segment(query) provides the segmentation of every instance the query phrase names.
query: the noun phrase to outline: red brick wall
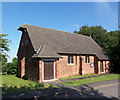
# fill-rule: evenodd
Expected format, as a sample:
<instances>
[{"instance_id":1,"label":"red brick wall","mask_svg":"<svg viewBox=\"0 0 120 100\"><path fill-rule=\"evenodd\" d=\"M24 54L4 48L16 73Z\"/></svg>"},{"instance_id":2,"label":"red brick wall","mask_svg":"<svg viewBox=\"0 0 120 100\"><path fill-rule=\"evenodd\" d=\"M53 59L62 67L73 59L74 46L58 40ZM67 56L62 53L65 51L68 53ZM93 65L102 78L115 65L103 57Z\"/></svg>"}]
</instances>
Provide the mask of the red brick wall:
<instances>
[{"instance_id":1,"label":"red brick wall","mask_svg":"<svg viewBox=\"0 0 120 100\"><path fill-rule=\"evenodd\" d=\"M58 69L58 77L61 78L72 76L81 74L80 73L80 67L82 67L82 75L89 74L94 74L95 72L95 67L99 70L95 73L99 72L97 73L100 73L100 67L98 59L96 56L89 56L90 60L90 61L91 62L89 63L85 63L85 56L80 56L82 61L81 60L82 64L81 65L83 66L80 66L80 60L78 55L77 58L77 66L76 63L75 55L73 56L74 60L74 64L70 65L68 63L68 56L66 55L60 55L64 58L60 58L58 62L57 61L58 65L57 63ZM104 61L103 62L104 67L105 66L105 62L106 62L107 69L109 66L108 65L109 61ZM93 63L93 66L90 66L90 64L91 63ZM104 69L104 74L105 72L105 68ZM106 70L107 73L109 71L107 70Z\"/></svg>"},{"instance_id":2,"label":"red brick wall","mask_svg":"<svg viewBox=\"0 0 120 100\"><path fill-rule=\"evenodd\" d=\"M42 82L43 80L43 61L39 60L39 82Z\"/></svg>"},{"instance_id":3,"label":"red brick wall","mask_svg":"<svg viewBox=\"0 0 120 100\"><path fill-rule=\"evenodd\" d=\"M38 76L39 72L38 74L39 69L38 65L39 61L38 63L39 60L35 59L37 60L32 59L32 57L35 52L33 48L32 44L28 35L26 32L23 32L22 35L19 47L18 54L18 74L19 78L21 75L21 61L24 57L25 59L25 77L24 78L30 79L36 81L38 80ZM28 40L28 43L25 42ZM22 45L23 42L23 47Z\"/></svg>"},{"instance_id":4,"label":"red brick wall","mask_svg":"<svg viewBox=\"0 0 120 100\"><path fill-rule=\"evenodd\" d=\"M76 75L80 74L79 73L79 56L77 56L77 66L76 63L76 59L74 55L73 58L74 61L72 62L75 63L71 65L69 64L68 63L68 56L64 55L62 55L60 56L64 58L60 58L57 65L58 67L58 74L59 76L57 77L62 78Z\"/></svg>"},{"instance_id":5,"label":"red brick wall","mask_svg":"<svg viewBox=\"0 0 120 100\"><path fill-rule=\"evenodd\" d=\"M79 75L80 73L80 67L82 67L82 75L86 74L90 74L94 73L94 67L95 66L91 67L89 62L87 65L85 62L85 56L81 56L82 62L82 66L80 66L80 59L78 55L77 58L77 66L76 63L76 59L75 55L73 56L74 60L74 64L70 65L68 63L68 56L66 55L62 55L63 58L60 58L58 64L58 72L59 78L69 77L70 76ZM90 62L92 62L94 65L94 56L90 56Z\"/></svg>"},{"instance_id":6,"label":"red brick wall","mask_svg":"<svg viewBox=\"0 0 120 100\"><path fill-rule=\"evenodd\" d=\"M94 72L94 56L89 56L89 60L90 63L86 63L85 62L85 56L81 56L82 58L82 75L89 74L93 74ZM93 63L93 67L89 66L91 65L89 64L92 63Z\"/></svg>"},{"instance_id":7,"label":"red brick wall","mask_svg":"<svg viewBox=\"0 0 120 100\"><path fill-rule=\"evenodd\" d=\"M100 71L100 61L98 61L98 73L100 74L105 73L109 73L110 61L103 61L103 72Z\"/></svg>"},{"instance_id":8,"label":"red brick wall","mask_svg":"<svg viewBox=\"0 0 120 100\"><path fill-rule=\"evenodd\" d=\"M59 80L59 76L57 75L59 75L58 71L59 73L58 68L58 61L59 63L58 59L56 62L55 60L55 77L58 81Z\"/></svg>"},{"instance_id":9,"label":"red brick wall","mask_svg":"<svg viewBox=\"0 0 120 100\"><path fill-rule=\"evenodd\" d=\"M106 73L110 73L111 70L109 69L110 65L110 61L106 61Z\"/></svg>"},{"instance_id":10,"label":"red brick wall","mask_svg":"<svg viewBox=\"0 0 120 100\"><path fill-rule=\"evenodd\" d=\"M26 78L34 81L38 81L39 77L39 75L38 77L39 73L38 62L39 64L38 60L36 60L31 62L30 62L26 64L26 73L25 74Z\"/></svg>"}]
</instances>

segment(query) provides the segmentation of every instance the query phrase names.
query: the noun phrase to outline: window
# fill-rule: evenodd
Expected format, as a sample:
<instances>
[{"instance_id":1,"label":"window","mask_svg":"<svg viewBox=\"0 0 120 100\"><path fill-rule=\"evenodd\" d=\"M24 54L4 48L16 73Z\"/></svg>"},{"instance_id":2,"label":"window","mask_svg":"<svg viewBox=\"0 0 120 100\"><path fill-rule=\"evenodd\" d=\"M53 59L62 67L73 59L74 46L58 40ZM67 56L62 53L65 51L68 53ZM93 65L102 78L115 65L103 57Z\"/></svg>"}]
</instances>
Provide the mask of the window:
<instances>
[{"instance_id":1,"label":"window","mask_svg":"<svg viewBox=\"0 0 120 100\"><path fill-rule=\"evenodd\" d=\"M89 63L89 56L85 56L85 63Z\"/></svg>"},{"instance_id":2,"label":"window","mask_svg":"<svg viewBox=\"0 0 120 100\"><path fill-rule=\"evenodd\" d=\"M101 61L100 64L100 71L103 72L104 72L103 69L103 61Z\"/></svg>"},{"instance_id":3,"label":"window","mask_svg":"<svg viewBox=\"0 0 120 100\"><path fill-rule=\"evenodd\" d=\"M73 56L68 56L68 64L73 64Z\"/></svg>"},{"instance_id":4,"label":"window","mask_svg":"<svg viewBox=\"0 0 120 100\"><path fill-rule=\"evenodd\" d=\"M76 56L76 66L77 64L77 54Z\"/></svg>"}]
</instances>

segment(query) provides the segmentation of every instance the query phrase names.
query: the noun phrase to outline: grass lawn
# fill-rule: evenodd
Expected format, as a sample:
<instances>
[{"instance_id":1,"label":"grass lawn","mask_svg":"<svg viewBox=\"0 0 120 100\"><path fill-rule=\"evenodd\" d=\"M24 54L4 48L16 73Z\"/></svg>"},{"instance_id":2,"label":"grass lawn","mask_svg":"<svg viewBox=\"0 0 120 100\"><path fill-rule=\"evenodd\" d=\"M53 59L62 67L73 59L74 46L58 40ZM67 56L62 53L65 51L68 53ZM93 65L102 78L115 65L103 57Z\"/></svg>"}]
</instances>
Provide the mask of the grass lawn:
<instances>
[{"instance_id":1,"label":"grass lawn","mask_svg":"<svg viewBox=\"0 0 120 100\"><path fill-rule=\"evenodd\" d=\"M16 77L17 76L12 75L1 75L0 78L2 76L2 88L3 86L2 92L4 95L9 94L17 93L21 93L35 90L42 89L59 88L57 86L53 86L47 85L42 84L28 80L24 80Z\"/></svg>"},{"instance_id":2,"label":"grass lawn","mask_svg":"<svg viewBox=\"0 0 120 100\"><path fill-rule=\"evenodd\" d=\"M60 80L64 80L71 79L84 77L89 76L100 75L98 74L88 74L84 75L78 75L69 77L63 78L58 79Z\"/></svg>"},{"instance_id":3,"label":"grass lawn","mask_svg":"<svg viewBox=\"0 0 120 100\"><path fill-rule=\"evenodd\" d=\"M86 84L96 82L109 80L120 79L120 74L107 74L109 75L98 76L100 77L95 77L84 79L77 80L65 82L60 83L62 84L72 86L74 86Z\"/></svg>"}]
</instances>

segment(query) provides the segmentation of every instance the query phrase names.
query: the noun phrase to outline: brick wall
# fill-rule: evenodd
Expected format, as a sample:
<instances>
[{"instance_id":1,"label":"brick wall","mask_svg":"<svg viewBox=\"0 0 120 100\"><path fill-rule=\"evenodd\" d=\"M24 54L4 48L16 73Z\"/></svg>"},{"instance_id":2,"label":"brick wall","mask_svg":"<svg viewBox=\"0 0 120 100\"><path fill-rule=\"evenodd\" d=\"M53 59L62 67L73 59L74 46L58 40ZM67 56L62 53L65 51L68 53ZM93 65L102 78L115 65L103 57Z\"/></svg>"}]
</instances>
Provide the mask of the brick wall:
<instances>
[{"instance_id":1,"label":"brick wall","mask_svg":"<svg viewBox=\"0 0 120 100\"><path fill-rule=\"evenodd\" d=\"M89 56L89 62L91 62L89 63L86 63L85 62L85 56L81 56L82 60L82 75L89 74L93 74L94 73L94 56ZM90 64L91 63L92 63L93 63L93 66L90 66Z\"/></svg>"},{"instance_id":2,"label":"brick wall","mask_svg":"<svg viewBox=\"0 0 120 100\"><path fill-rule=\"evenodd\" d=\"M103 72L101 72L100 67L100 62L102 61L98 61L98 73L100 74L105 73L109 73L111 71L109 69L110 65L110 61L103 61Z\"/></svg>"},{"instance_id":3,"label":"brick wall","mask_svg":"<svg viewBox=\"0 0 120 100\"><path fill-rule=\"evenodd\" d=\"M62 55L60 56L64 58L60 58L57 65L58 65L58 74L59 76L57 77L62 78L76 75L80 74L79 73L79 56L77 56L77 64L76 63L76 58L74 55L73 57L73 61L74 59L73 64L69 65L71 64L68 64L68 56L64 55Z\"/></svg>"},{"instance_id":4,"label":"brick wall","mask_svg":"<svg viewBox=\"0 0 120 100\"><path fill-rule=\"evenodd\" d=\"M25 74L24 78L29 79L36 81L38 80L38 76L39 72L38 74L39 69L38 65L39 61L38 63L39 60L32 59L32 57L35 52L33 48L32 44L27 32L23 32L22 35L19 47L18 54L18 76L21 77L21 62L24 57L25 59Z\"/></svg>"},{"instance_id":5,"label":"brick wall","mask_svg":"<svg viewBox=\"0 0 120 100\"><path fill-rule=\"evenodd\" d=\"M111 72L110 67L110 61L106 61L106 73L110 73Z\"/></svg>"},{"instance_id":6,"label":"brick wall","mask_svg":"<svg viewBox=\"0 0 120 100\"><path fill-rule=\"evenodd\" d=\"M81 63L82 63L80 67L80 60L79 56L77 56L77 65L76 62L76 55L73 56L74 64L70 65L68 63L68 56L66 55L62 55L63 58L60 58L58 62L58 72L59 78L62 78L76 75L80 75L81 70L80 69L81 66L82 68L82 75L89 74L95 73L94 72L94 65L95 67L94 62L94 56L89 56L90 58L90 63L87 63L86 65L85 60L85 56L81 56L81 61L82 59ZM93 67L90 66L91 61L93 63Z\"/></svg>"},{"instance_id":7,"label":"brick wall","mask_svg":"<svg viewBox=\"0 0 120 100\"><path fill-rule=\"evenodd\" d=\"M76 75L80 75L81 70L80 69L81 66L82 68L81 67L82 71L82 75L88 74L101 73L100 70L100 61L97 60L99 59L95 56L89 56L90 62L90 63L89 63L85 63L85 56L80 56L82 61L81 60L81 65L80 63L80 59L78 55L77 58L77 65L76 62L76 58L75 54L73 57L74 61L74 64L70 65L68 63L68 56L66 55L60 55L64 58L60 58L58 62L57 61L58 65L57 63L58 69L58 77L61 78L72 76ZM102 73L108 72L108 70L107 70L105 70L105 66L107 66L107 69L109 68L109 61L103 61L103 64L104 68L103 67L104 72ZM89 64L92 63L93 63L93 66L92 66Z\"/></svg>"},{"instance_id":8,"label":"brick wall","mask_svg":"<svg viewBox=\"0 0 120 100\"><path fill-rule=\"evenodd\" d=\"M43 80L43 61L39 60L39 82L42 82Z\"/></svg>"}]
</instances>

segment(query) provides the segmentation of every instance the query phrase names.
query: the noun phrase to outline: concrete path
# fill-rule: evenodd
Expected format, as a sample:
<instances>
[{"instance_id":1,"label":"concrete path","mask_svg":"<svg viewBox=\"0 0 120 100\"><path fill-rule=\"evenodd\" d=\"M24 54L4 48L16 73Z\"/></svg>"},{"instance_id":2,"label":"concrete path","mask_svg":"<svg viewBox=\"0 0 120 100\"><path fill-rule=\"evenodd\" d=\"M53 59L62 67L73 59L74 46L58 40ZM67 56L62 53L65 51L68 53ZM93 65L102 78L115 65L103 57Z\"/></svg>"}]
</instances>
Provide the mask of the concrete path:
<instances>
[{"instance_id":1,"label":"concrete path","mask_svg":"<svg viewBox=\"0 0 120 100\"><path fill-rule=\"evenodd\" d=\"M70 88L68 89L77 90L73 92L72 91L66 94L64 94L56 96L50 97L53 98L83 98L88 99L92 98L93 99L97 98L102 99L108 99L112 100L111 99L115 100L119 100L120 98L119 92L118 89L120 88L120 84L119 82L120 80L111 80L107 81L97 82L93 83L84 85L76 86L67 86L61 85L61 87Z\"/></svg>"}]
</instances>

